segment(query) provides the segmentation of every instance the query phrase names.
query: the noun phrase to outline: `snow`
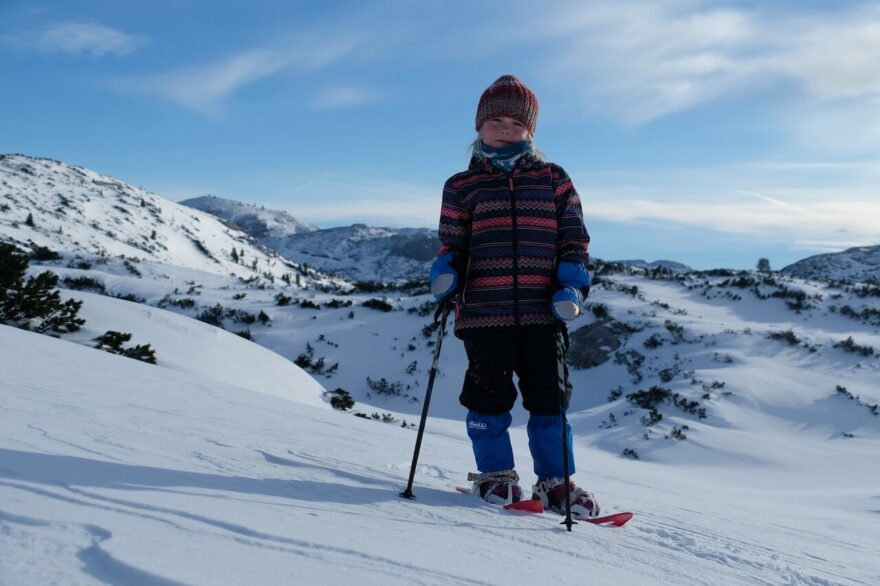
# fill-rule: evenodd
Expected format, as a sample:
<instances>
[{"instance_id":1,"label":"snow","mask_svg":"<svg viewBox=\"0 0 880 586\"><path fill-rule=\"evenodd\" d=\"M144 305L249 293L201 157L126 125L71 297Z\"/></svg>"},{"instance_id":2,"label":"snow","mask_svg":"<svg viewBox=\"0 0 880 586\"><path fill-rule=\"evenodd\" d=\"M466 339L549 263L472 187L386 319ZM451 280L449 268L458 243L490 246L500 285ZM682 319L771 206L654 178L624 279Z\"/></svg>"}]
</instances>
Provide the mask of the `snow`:
<instances>
[{"instance_id":1,"label":"snow","mask_svg":"<svg viewBox=\"0 0 880 586\"><path fill-rule=\"evenodd\" d=\"M880 322L844 314L841 308L876 309L878 299L854 285L745 273L758 284L740 288L727 277L688 273L651 279L643 271L619 267L598 277L587 305L605 307L612 321L627 330L611 360L597 367L570 371L575 390L569 416L574 432L578 483L597 494L606 512L632 510L636 517L621 530L579 524L568 534L557 516L512 514L453 491L474 467L458 395L466 362L462 344L450 335L444 343L411 502L397 496L406 484L433 349L428 296L405 293L346 295L340 281L304 271L301 286L259 276L274 262L279 275L291 269L237 231L150 194L138 194L169 213L162 224L141 216L128 227L104 223L114 206L134 193L119 181L60 163L18 156L0 159L10 210L0 218L3 240L36 242L65 254L60 262L31 263L30 273L50 270L64 277L87 277L103 285L110 296L135 296L144 304L66 288L61 294L83 300L84 330L59 340L0 325L0 584L63 584L518 584L543 583L868 585L880 583L880 458L880 419L870 409L880 401ZM625 397L658 385L706 409L704 419L669 402L658 406L663 420L647 427L639 420L648 413ZM108 330L133 333L131 344L152 344L159 364L149 365L92 348L94 338ZM193 250L187 234L205 228L202 243L216 259L232 242L267 264L254 272L241 263L218 266ZM517 405L511 435L523 487L534 483L525 430L527 414ZM193 318L215 304L245 314L267 313L271 322L243 325L225 313L223 331ZM132 256L124 241L156 228L168 250ZM357 404L347 413L330 409L321 393L339 387L348 390ZM76 203L65 212L77 218L87 202L99 216L63 220L50 214L57 193ZM326 368L306 373L292 362L310 346ZM770 295L803 290L807 306L792 310L789 298ZM875 354L862 355L839 346L848 337ZM367 382L398 384L398 394L381 394ZM395 309L387 313L362 305L380 297ZM598 320L589 310L571 325L574 331ZM800 340L794 344L768 337L786 330ZM635 369L623 362L636 351L644 362ZM104 190L102 195L76 183L79 176ZM37 230L22 224L28 210L37 218ZM293 298L289 306L276 304L279 292ZM255 344L231 333L249 329ZM626 448L637 450L640 460L621 457ZM687 439L673 439L677 427Z\"/></svg>"},{"instance_id":2,"label":"snow","mask_svg":"<svg viewBox=\"0 0 880 586\"><path fill-rule=\"evenodd\" d=\"M296 382L313 390L285 397L234 384L196 359L185 369L192 348L216 349L220 370L245 341L185 317L102 296L67 291L84 299L90 329L72 343L0 326L0 431L0 583L271 584L299 581L317 584L410 582L431 584L580 582L587 571L592 583L723 584L872 584L880 574L877 528L878 428L876 418L839 398L804 397L797 376L802 356L753 355L743 342L737 400L719 404L709 422L690 421L690 438L632 461L617 456L613 438L596 430L595 420L608 403L573 411L579 481L598 493L606 511L631 510L637 515L623 530L579 525L568 535L553 514L532 517L504 512L453 491L472 469L472 454L455 400L462 361L459 343L451 338L444 347L449 375L438 378L411 502L397 496L407 482L415 430L359 418L302 402L313 398L316 383ZM139 332L134 342L154 342L160 362L156 367L75 344L110 327ZM363 333L376 349L355 364L362 374L382 353L371 330L401 331L410 314L371 312L363 319L335 319ZM522 413L511 435L525 485L532 482ZM258 375L257 347L252 355L241 354L240 362ZM841 423L857 437L834 438ZM638 431L624 425L614 431Z\"/></svg>"},{"instance_id":3,"label":"snow","mask_svg":"<svg viewBox=\"0 0 880 586\"><path fill-rule=\"evenodd\" d=\"M87 319L83 329L66 339L91 345L94 338L109 330L136 333L129 345L150 344L163 367L198 375L205 379L253 390L315 406L327 406L321 397L325 389L318 382L288 360L273 352L222 329L154 307L79 291L66 291L65 296L84 301L80 317Z\"/></svg>"}]
</instances>

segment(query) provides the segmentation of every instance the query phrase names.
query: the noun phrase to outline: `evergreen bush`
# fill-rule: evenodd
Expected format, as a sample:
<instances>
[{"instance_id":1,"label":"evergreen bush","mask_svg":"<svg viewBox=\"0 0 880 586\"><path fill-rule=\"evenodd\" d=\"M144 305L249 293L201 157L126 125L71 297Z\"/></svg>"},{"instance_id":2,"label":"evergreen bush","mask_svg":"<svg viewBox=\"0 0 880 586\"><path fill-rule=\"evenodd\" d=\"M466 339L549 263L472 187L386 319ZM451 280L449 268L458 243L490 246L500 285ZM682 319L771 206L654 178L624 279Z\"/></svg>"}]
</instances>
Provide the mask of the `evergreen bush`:
<instances>
[{"instance_id":1,"label":"evergreen bush","mask_svg":"<svg viewBox=\"0 0 880 586\"><path fill-rule=\"evenodd\" d=\"M150 344L140 345L126 348L123 344L131 340L133 334L110 330L93 339L98 343L94 346L111 353L124 356L152 364L156 364L156 358L155 351L151 348Z\"/></svg>"},{"instance_id":2,"label":"evergreen bush","mask_svg":"<svg viewBox=\"0 0 880 586\"><path fill-rule=\"evenodd\" d=\"M0 243L0 323L11 325L41 333L51 332L60 334L78 331L85 321L77 316L83 302L74 300L62 301L57 287L59 278L56 274L47 271L25 280L25 274L28 267L28 256L12 244Z\"/></svg>"},{"instance_id":3,"label":"evergreen bush","mask_svg":"<svg viewBox=\"0 0 880 586\"><path fill-rule=\"evenodd\" d=\"M386 301L382 299L375 298L371 298L363 302L362 306L385 312L389 312L394 309L392 305Z\"/></svg>"},{"instance_id":4,"label":"evergreen bush","mask_svg":"<svg viewBox=\"0 0 880 586\"><path fill-rule=\"evenodd\" d=\"M342 388L338 387L332 391L325 392L325 395L329 396L330 403L333 408L342 411L346 411L352 408L356 403L349 392Z\"/></svg>"}]
</instances>

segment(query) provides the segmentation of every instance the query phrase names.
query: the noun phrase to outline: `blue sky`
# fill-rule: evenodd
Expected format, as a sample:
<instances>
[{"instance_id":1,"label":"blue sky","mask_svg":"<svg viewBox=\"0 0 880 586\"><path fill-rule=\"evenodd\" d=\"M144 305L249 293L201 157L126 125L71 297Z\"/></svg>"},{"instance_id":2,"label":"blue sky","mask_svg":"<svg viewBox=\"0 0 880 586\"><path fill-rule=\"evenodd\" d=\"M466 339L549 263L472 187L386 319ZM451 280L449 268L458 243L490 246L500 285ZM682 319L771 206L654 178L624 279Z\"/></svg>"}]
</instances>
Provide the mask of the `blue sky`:
<instances>
[{"instance_id":1,"label":"blue sky","mask_svg":"<svg viewBox=\"0 0 880 586\"><path fill-rule=\"evenodd\" d=\"M359 222L395 226L436 226L444 178L466 167L477 100L482 90L501 74L516 74L534 90L541 104L536 141L549 158L567 168L581 194L594 255L606 259L674 259L696 267L751 268L763 256L776 268L815 253L880 242L880 7L875 2L571 1L342 2L154 0L149 2L0 0L0 150L53 158L95 169L174 200L210 193L281 209L323 227Z\"/></svg>"}]
</instances>

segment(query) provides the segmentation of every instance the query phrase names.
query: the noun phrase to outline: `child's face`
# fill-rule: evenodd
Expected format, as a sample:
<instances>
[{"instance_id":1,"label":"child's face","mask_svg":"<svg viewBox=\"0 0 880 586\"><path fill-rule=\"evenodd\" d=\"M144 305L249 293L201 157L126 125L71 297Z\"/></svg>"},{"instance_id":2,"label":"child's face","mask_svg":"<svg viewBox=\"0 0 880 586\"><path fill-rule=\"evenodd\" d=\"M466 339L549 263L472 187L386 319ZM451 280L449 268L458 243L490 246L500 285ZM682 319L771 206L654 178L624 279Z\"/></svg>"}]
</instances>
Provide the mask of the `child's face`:
<instances>
[{"instance_id":1,"label":"child's face","mask_svg":"<svg viewBox=\"0 0 880 586\"><path fill-rule=\"evenodd\" d=\"M479 136L483 143L495 148L500 148L516 142L524 141L530 136L526 126L511 117L501 116L486 120L479 129Z\"/></svg>"}]
</instances>

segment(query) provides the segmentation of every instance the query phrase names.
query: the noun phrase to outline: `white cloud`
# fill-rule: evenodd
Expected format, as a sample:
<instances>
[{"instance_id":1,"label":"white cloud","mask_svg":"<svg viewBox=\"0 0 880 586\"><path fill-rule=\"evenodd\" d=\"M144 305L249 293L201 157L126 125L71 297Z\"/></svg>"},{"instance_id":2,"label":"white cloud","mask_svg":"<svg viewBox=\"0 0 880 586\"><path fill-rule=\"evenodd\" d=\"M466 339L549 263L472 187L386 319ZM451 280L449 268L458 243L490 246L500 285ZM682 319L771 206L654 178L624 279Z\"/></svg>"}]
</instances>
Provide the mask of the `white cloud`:
<instances>
[{"instance_id":1,"label":"white cloud","mask_svg":"<svg viewBox=\"0 0 880 586\"><path fill-rule=\"evenodd\" d=\"M185 67L150 75L132 76L115 80L113 84L120 89L159 96L204 114L215 113L227 97L242 88L287 71L314 71L327 66L347 56L365 41L365 35L347 34L332 38L315 34L302 36L279 47L261 48L241 51L205 64Z\"/></svg>"},{"instance_id":2,"label":"white cloud","mask_svg":"<svg viewBox=\"0 0 880 586\"><path fill-rule=\"evenodd\" d=\"M666 223L696 226L733 234L748 235L768 241L778 240L785 231L790 236L805 238L804 234L811 234L815 237L823 236L828 241L841 237L874 243L880 241L880 228L874 218L880 217L880 203L857 201L840 201L824 204L813 204L798 206L798 211L793 213L791 204L776 201L765 204L743 201L662 202L631 199L623 200L598 194L589 203L585 213L590 217L619 222L638 223Z\"/></svg>"},{"instance_id":3,"label":"white cloud","mask_svg":"<svg viewBox=\"0 0 880 586\"><path fill-rule=\"evenodd\" d=\"M812 17L793 22L787 35L787 46L782 48L778 54L768 59L768 66L778 71L799 79L810 93L822 99L854 98L868 96L880 97L880 7L868 7L834 18Z\"/></svg>"},{"instance_id":4,"label":"white cloud","mask_svg":"<svg viewBox=\"0 0 880 586\"><path fill-rule=\"evenodd\" d=\"M145 42L144 38L138 35L129 34L101 24L90 22L62 22L51 25L43 31L23 33L16 36L17 41L26 46L47 52L62 52L75 55L88 54L99 56L110 54L124 55L132 52Z\"/></svg>"},{"instance_id":5,"label":"white cloud","mask_svg":"<svg viewBox=\"0 0 880 586\"><path fill-rule=\"evenodd\" d=\"M376 99L374 93L361 87L349 86L337 86L321 91L312 101L312 106L317 109L331 109L351 107L369 103Z\"/></svg>"},{"instance_id":6,"label":"white cloud","mask_svg":"<svg viewBox=\"0 0 880 586\"><path fill-rule=\"evenodd\" d=\"M292 57L276 51L257 50L239 53L202 67L185 68L159 74L119 80L117 85L122 88L157 95L192 109L205 113L212 112L227 95L242 87L274 74L292 64Z\"/></svg>"},{"instance_id":7,"label":"white cloud","mask_svg":"<svg viewBox=\"0 0 880 586\"><path fill-rule=\"evenodd\" d=\"M834 250L880 243L880 198L876 189L880 182L880 163L872 160L854 161L802 161L792 160L698 167L592 173L571 172L581 197L587 226L600 222L623 224L622 231L635 229L639 237L655 232L659 234L681 227L681 234L714 232L748 246L763 246L810 250ZM703 243L696 241L690 245L699 248Z\"/></svg>"},{"instance_id":8,"label":"white cloud","mask_svg":"<svg viewBox=\"0 0 880 586\"><path fill-rule=\"evenodd\" d=\"M760 5L756 8L696 0L661 2L602 2L554 3L530 16L527 27L522 16L514 16L506 26L519 26L522 33L503 37L507 44L527 44L534 46L540 66L531 68L547 86L563 90L571 97L573 110L611 113L626 123L637 125L737 92L794 82L802 101L818 103L843 99L871 100L874 108L880 95L880 8L867 4L845 7L837 10L809 13L807 7Z\"/></svg>"}]
</instances>

